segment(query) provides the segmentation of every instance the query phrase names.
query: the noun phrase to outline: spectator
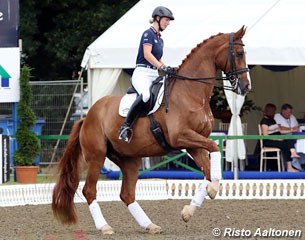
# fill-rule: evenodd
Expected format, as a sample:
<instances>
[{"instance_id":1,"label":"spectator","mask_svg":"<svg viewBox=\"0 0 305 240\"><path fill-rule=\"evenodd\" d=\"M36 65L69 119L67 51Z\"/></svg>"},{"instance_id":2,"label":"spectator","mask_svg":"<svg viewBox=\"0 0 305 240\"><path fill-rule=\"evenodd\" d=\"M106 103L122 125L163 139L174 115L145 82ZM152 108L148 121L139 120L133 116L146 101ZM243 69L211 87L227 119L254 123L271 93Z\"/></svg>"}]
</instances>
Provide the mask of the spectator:
<instances>
[{"instance_id":1,"label":"spectator","mask_svg":"<svg viewBox=\"0 0 305 240\"><path fill-rule=\"evenodd\" d=\"M269 147L275 147L280 148L283 154L283 157L285 162L287 166L287 171L292 172L297 172L299 171L292 167L291 161L292 163L292 158L298 158L300 157L297 153L295 149L294 145L296 141L294 140L278 140L264 139L263 142L264 146ZM274 118L276 110L276 106L272 103L268 103L265 107L264 112L264 116L260 123L263 135L280 135L283 133L279 126L276 122ZM287 130L283 130L285 134L286 132L287 134Z\"/></svg>"},{"instance_id":2,"label":"spectator","mask_svg":"<svg viewBox=\"0 0 305 240\"><path fill-rule=\"evenodd\" d=\"M276 122L276 123L280 125L280 129L283 135L284 134L288 134L294 132L298 132L299 128L299 125L297 120L293 114L292 113L293 108L290 104L286 103L282 105L280 113L275 114L274 118Z\"/></svg>"}]
</instances>

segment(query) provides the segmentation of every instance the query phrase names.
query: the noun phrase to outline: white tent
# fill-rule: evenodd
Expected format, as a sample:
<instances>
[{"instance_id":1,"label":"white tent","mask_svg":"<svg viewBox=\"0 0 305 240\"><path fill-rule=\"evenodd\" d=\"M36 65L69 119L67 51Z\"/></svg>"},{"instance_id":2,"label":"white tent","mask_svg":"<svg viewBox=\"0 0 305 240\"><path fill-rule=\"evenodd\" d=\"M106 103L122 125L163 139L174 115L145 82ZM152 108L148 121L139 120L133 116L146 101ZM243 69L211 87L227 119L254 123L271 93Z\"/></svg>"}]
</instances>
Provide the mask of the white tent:
<instances>
[{"instance_id":1,"label":"white tent","mask_svg":"<svg viewBox=\"0 0 305 240\"><path fill-rule=\"evenodd\" d=\"M82 66L89 64L89 68L133 68L141 35L144 30L149 27L148 20L153 9L159 5L167 6L172 10L176 19L162 34L165 42L164 58L169 65L178 66L189 51L204 39L219 32L229 32L238 30L243 25L247 26L248 30L244 39L248 54L248 64L253 65L305 65L305 33L303 29L305 21L304 15L305 1L295 0L212 0L141 0L120 19L89 46L86 51L83 61Z\"/></svg>"},{"instance_id":2,"label":"white tent","mask_svg":"<svg viewBox=\"0 0 305 240\"><path fill-rule=\"evenodd\" d=\"M101 97L110 94L119 94L124 92L128 83L120 70L124 68L134 68L140 37L143 31L149 27L148 21L154 8L160 5L166 6L172 10L176 19L171 24L162 35L165 42L164 60L168 65L175 66L179 65L192 48L203 40L219 32L229 32L236 31L243 25L247 26L247 32L244 38L247 52L247 61L249 65L288 65L305 66L305 33L303 29L305 21L304 15L305 1L293 0L193 0L187 1L181 0L141 0L87 48L80 66L88 68L89 84L89 90L92 96L91 104Z\"/></svg>"},{"instance_id":3,"label":"white tent","mask_svg":"<svg viewBox=\"0 0 305 240\"><path fill-rule=\"evenodd\" d=\"M297 0L178 0L141 0L87 48L80 66L88 68L88 80L91 105L100 97L111 94L123 94L130 84L130 76L123 71L124 68L134 68L140 37L143 31L149 27L148 21L154 8L160 5L168 7L174 12L175 20L162 34L165 44L164 54L163 58L165 63L171 66L178 66L190 51L199 43L205 39L220 32L226 33L236 31L243 25L247 26L247 31L243 40L246 45L247 61L249 65L305 66L305 31L303 31L305 20L304 15L305 1ZM251 73L254 92L251 97L259 106L263 106L267 101L273 102L279 105L284 102L289 102L296 108L301 102L304 106L305 99L304 88L296 87L297 82L304 76L304 67L293 70L289 74L271 75L266 69L256 68ZM258 114L248 119L255 127L261 116ZM290 85L280 90L278 85L287 84L287 78ZM266 74L268 78L268 83L261 82ZM301 107L296 110L301 112ZM273 96L278 97L275 101ZM295 91L292 95L290 91Z\"/></svg>"}]
</instances>

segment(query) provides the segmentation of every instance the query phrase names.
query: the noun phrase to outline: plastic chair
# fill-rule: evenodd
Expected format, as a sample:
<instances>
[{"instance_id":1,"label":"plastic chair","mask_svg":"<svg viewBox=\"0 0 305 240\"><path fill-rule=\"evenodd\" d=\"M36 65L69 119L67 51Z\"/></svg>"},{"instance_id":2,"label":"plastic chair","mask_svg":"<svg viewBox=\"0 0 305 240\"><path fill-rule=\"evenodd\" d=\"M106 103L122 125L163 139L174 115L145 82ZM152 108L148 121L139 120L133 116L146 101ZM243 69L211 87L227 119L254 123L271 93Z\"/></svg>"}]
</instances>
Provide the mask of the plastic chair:
<instances>
[{"instance_id":1,"label":"plastic chair","mask_svg":"<svg viewBox=\"0 0 305 240\"><path fill-rule=\"evenodd\" d=\"M264 166L264 171L266 171L266 166L267 160L277 160L278 168L278 172L281 172L281 168L284 169L284 165L282 160L281 157L281 151L279 148L273 147L264 147L263 144L263 139L260 139L260 149L261 147L260 156L260 172L262 172L263 168L263 164ZM261 136L262 135L262 131L261 126L262 125L258 124L259 135ZM276 155L274 156L267 156L268 153L273 153Z\"/></svg>"}]
</instances>

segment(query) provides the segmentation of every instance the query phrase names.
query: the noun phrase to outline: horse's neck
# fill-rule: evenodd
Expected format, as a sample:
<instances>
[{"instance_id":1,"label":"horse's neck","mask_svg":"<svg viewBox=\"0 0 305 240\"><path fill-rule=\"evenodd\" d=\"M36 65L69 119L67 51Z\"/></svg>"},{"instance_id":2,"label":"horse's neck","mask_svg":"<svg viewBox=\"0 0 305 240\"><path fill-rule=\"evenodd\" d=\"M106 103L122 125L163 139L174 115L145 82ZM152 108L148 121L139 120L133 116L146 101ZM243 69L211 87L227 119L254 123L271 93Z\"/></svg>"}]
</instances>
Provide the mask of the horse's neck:
<instances>
[{"instance_id":1,"label":"horse's neck","mask_svg":"<svg viewBox=\"0 0 305 240\"><path fill-rule=\"evenodd\" d=\"M204 53L204 49L201 50L199 49L185 60L178 70L178 75L179 75L191 78L212 78L216 76L216 66L214 61L214 56ZM175 88L178 92L182 91L183 96L193 99L197 104L201 104L207 101L209 102L212 91L214 86L215 80L213 79L209 79L205 80L177 80L175 84ZM177 94L178 97L180 94Z\"/></svg>"},{"instance_id":2,"label":"horse's neck","mask_svg":"<svg viewBox=\"0 0 305 240\"><path fill-rule=\"evenodd\" d=\"M219 34L219 35L211 37L210 39L206 40L200 44L198 44L196 48L194 48L184 61L183 61L178 70L178 73L189 77L200 78L215 77L218 67L216 61L217 52L224 47L224 42L225 44L226 39L223 34Z\"/></svg>"}]
</instances>

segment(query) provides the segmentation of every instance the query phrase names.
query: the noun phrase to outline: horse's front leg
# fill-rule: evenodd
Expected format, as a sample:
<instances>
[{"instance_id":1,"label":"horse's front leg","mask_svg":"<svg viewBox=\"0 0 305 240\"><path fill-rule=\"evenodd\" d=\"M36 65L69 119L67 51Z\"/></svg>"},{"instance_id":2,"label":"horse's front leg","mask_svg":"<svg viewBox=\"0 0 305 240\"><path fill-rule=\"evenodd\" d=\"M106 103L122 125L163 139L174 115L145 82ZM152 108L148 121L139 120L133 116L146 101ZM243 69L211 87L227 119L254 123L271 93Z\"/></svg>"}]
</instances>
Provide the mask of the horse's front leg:
<instances>
[{"instance_id":1,"label":"horse's front leg","mask_svg":"<svg viewBox=\"0 0 305 240\"><path fill-rule=\"evenodd\" d=\"M192 130L187 130L182 133L178 133L170 135L171 145L175 148L186 148L187 150L192 156L197 165L203 172L207 181L218 181L221 177L221 156L219 148L217 144L213 141ZM208 153L210 153L210 161L209 158Z\"/></svg>"},{"instance_id":2,"label":"horse's front leg","mask_svg":"<svg viewBox=\"0 0 305 240\"><path fill-rule=\"evenodd\" d=\"M221 161L219 152L214 152L210 153L210 160L209 158L209 154L207 150L203 149L189 149L187 150L193 158L197 165L203 172L205 176L205 179L202 184L198 188L194 197L189 205L185 205L181 213L184 221L188 222L193 215L197 207L201 206L207 195L212 199L214 199L218 191L219 187L219 181L222 175L221 168Z\"/></svg>"},{"instance_id":3,"label":"horse's front leg","mask_svg":"<svg viewBox=\"0 0 305 240\"><path fill-rule=\"evenodd\" d=\"M120 196L121 200L125 203L128 209L131 214L142 228L148 231L148 233L154 234L161 233L162 231L161 227L153 223L149 218L136 200L135 197L135 191L136 185L138 178L138 171L141 163L141 159L132 160L128 159L127 160L123 160L118 163L119 167L120 167L123 174L123 179L122 183Z\"/></svg>"}]
</instances>

